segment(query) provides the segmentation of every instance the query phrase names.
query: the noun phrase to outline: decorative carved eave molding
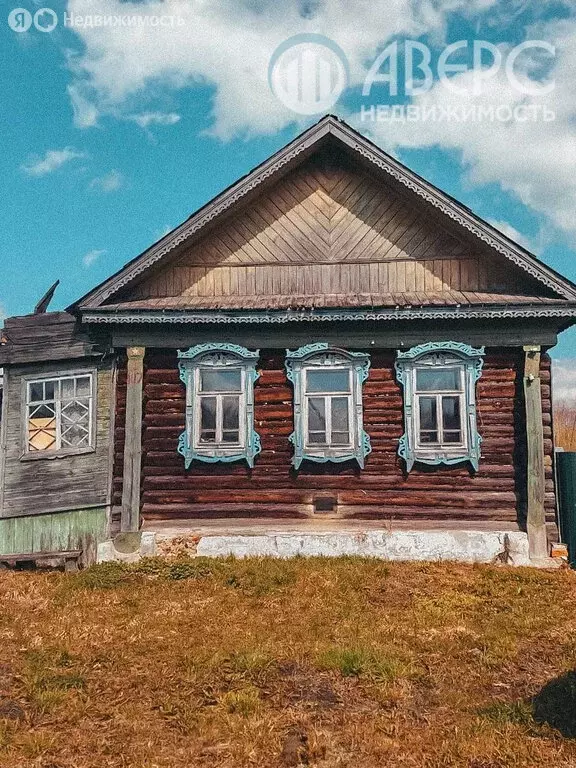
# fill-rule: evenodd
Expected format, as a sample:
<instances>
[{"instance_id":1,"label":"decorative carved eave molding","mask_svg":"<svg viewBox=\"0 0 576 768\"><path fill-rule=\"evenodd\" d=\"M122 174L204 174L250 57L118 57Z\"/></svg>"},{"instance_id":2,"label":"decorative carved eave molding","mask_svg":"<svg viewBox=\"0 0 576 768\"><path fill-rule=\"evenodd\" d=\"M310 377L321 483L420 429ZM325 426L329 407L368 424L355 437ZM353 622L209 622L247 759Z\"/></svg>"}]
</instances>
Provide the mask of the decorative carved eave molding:
<instances>
[{"instance_id":1,"label":"decorative carved eave molding","mask_svg":"<svg viewBox=\"0 0 576 768\"><path fill-rule=\"evenodd\" d=\"M222 193L149 249L73 305L71 311L98 307L137 279L147 270L185 241L198 233L217 217L226 212L264 182L283 171L292 163L305 156L329 134L369 163L375 166L444 214L541 283L564 298L576 300L576 286L540 262L537 258L518 246L462 205L388 155L345 123L329 115L307 130L245 177Z\"/></svg>"},{"instance_id":2,"label":"decorative carved eave molding","mask_svg":"<svg viewBox=\"0 0 576 768\"><path fill-rule=\"evenodd\" d=\"M568 304L564 306L536 307L517 306L497 307L424 308L348 310L336 309L292 311L241 311L199 312L171 311L107 312L103 310L87 310L82 313L82 320L86 323L117 324L241 324L280 324L298 322L380 321L433 320L486 319L554 318L569 320L576 318L576 304Z\"/></svg>"}]
</instances>

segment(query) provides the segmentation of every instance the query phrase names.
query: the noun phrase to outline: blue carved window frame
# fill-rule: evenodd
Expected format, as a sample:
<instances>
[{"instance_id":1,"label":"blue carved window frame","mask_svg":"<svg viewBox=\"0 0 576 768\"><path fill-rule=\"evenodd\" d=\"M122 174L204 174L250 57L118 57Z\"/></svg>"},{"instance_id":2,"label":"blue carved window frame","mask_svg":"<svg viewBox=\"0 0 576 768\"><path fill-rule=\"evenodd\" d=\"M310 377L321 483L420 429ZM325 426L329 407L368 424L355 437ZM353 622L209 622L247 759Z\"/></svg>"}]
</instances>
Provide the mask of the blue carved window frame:
<instances>
[{"instance_id":1,"label":"blue carved window frame","mask_svg":"<svg viewBox=\"0 0 576 768\"><path fill-rule=\"evenodd\" d=\"M319 462L343 462L355 459L361 468L364 468L365 458L371 451L370 439L363 427L362 385L369 375L370 359L368 354L343 350L324 343L314 343L292 350L287 349L285 365L288 379L292 382L294 390L294 430L289 439L294 447L292 465L298 470L304 460ZM304 410L306 371L311 369L345 369L350 371L351 385L349 415L349 430L352 438L351 445L341 447L332 445L328 447L309 445L307 438L308 432Z\"/></svg>"},{"instance_id":2,"label":"blue carved window frame","mask_svg":"<svg viewBox=\"0 0 576 768\"><path fill-rule=\"evenodd\" d=\"M179 368L180 377L186 388L186 430L179 436L178 451L184 457L186 470L194 460L205 462L231 462L245 460L249 467L253 467L255 457L261 452L261 440L254 428L254 384L259 376L256 366L259 356L259 350L251 351L242 346L224 343L206 343L194 346L185 351L178 350ZM221 444L201 446L198 439L199 415L197 406L199 377L201 370L231 367L242 370L242 382L241 403L239 420L240 444L228 448Z\"/></svg>"},{"instance_id":3,"label":"blue carved window frame","mask_svg":"<svg viewBox=\"0 0 576 768\"><path fill-rule=\"evenodd\" d=\"M405 352L399 351L395 365L397 380L403 386L405 431L400 440L398 451L399 456L404 459L409 473L416 462L430 465L452 465L468 462L474 470L478 471L482 437L478 434L476 408L476 383L481 377L485 347L474 348L466 344L447 341L428 343L416 346ZM461 393L464 406L461 413L461 424L464 434L460 445L452 446L448 444L421 446L418 439L416 379L417 370L439 366L459 369L463 378Z\"/></svg>"}]
</instances>

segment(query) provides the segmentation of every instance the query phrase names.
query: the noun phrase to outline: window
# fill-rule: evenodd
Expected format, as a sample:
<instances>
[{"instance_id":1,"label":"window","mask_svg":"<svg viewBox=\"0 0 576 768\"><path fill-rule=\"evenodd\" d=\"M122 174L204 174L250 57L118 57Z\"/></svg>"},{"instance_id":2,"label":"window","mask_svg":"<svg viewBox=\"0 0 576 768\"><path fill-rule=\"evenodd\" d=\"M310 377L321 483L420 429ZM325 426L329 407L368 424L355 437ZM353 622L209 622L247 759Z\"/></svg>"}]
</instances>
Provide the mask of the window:
<instances>
[{"instance_id":1,"label":"window","mask_svg":"<svg viewBox=\"0 0 576 768\"><path fill-rule=\"evenodd\" d=\"M184 456L186 469L194 459L211 462L245 460L253 467L254 458L260 451L260 440L253 427L253 385L258 376L255 367L259 354L236 345L215 343L198 345L187 350L178 352L180 376L186 387L186 429L180 438L178 450Z\"/></svg>"},{"instance_id":2,"label":"window","mask_svg":"<svg viewBox=\"0 0 576 768\"><path fill-rule=\"evenodd\" d=\"M484 348L475 349L467 345L453 342L442 342L420 345L406 352L399 352L396 364L397 377L404 389L404 410L405 432L400 441L399 454L405 461L409 472L416 461L431 464L452 464L469 461L477 471L480 454L481 439L477 431L475 385L481 374Z\"/></svg>"},{"instance_id":3,"label":"window","mask_svg":"<svg viewBox=\"0 0 576 768\"><path fill-rule=\"evenodd\" d=\"M325 342L306 346L294 351L287 350L286 368L288 377L294 386L294 415L295 429L290 439L294 446L293 464L298 469L304 459L318 462L356 460L363 467L365 457L370 451L369 436L363 431L362 408L362 384L368 376L369 356L363 353L354 353L329 347Z\"/></svg>"},{"instance_id":4,"label":"window","mask_svg":"<svg viewBox=\"0 0 576 768\"><path fill-rule=\"evenodd\" d=\"M29 455L51 452L74 452L94 448L93 423L93 386L94 377L92 372L51 378L26 381L26 442L25 453Z\"/></svg>"}]
</instances>

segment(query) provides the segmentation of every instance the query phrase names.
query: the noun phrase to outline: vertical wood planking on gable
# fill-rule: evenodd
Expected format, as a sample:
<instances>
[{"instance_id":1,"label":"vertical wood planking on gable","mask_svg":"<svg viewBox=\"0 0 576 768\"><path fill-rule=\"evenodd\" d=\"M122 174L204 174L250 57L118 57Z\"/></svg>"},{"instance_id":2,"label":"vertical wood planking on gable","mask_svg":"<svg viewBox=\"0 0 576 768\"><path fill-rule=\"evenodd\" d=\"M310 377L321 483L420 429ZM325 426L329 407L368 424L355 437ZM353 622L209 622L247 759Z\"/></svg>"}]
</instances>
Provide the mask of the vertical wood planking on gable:
<instances>
[{"instance_id":1,"label":"vertical wood planking on gable","mask_svg":"<svg viewBox=\"0 0 576 768\"><path fill-rule=\"evenodd\" d=\"M356 293L454 291L520 293L525 282L488 252L479 252L462 236L446 229L420 204L350 168L334 169L329 175L311 161L286 177L187 250L180 253L171 266L153 274L132 290L131 299L177 296L203 297L292 294L318 295Z\"/></svg>"}]
</instances>

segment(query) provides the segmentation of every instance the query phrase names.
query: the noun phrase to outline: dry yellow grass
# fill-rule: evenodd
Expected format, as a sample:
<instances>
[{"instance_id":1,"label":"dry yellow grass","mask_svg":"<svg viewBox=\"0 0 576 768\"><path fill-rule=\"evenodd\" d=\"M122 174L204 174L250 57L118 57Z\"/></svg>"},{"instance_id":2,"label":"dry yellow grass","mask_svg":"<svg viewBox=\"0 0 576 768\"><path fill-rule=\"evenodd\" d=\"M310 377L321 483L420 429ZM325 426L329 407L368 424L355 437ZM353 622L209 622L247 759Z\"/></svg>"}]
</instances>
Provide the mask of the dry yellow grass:
<instances>
[{"instance_id":1,"label":"dry yellow grass","mask_svg":"<svg viewBox=\"0 0 576 768\"><path fill-rule=\"evenodd\" d=\"M576 668L576 575L569 571L553 572L442 564L394 564L356 559L145 562L137 569L102 566L77 575L4 572L0 574L0 765L12 768L231 768L306 765L321 768L372 768L388 766L490 768L530 766L576 766L576 713L576 681L569 673ZM562 732L541 720L553 720Z\"/></svg>"}]
</instances>

